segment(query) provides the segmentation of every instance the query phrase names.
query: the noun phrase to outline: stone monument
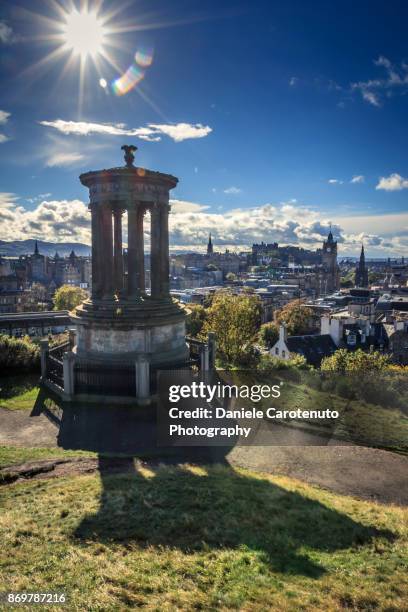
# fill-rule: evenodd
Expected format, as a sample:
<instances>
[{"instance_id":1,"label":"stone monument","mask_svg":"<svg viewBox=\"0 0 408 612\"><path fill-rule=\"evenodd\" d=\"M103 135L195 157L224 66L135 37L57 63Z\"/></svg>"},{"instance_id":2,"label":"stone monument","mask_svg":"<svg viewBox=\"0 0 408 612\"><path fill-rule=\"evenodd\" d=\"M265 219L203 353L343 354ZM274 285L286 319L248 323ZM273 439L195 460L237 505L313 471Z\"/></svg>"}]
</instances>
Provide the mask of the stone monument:
<instances>
[{"instance_id":1,"label":"stone monument","mask_svg":"<svg viewBox=\"0 0 408 612\"><path fill-rule=\"evenodd\" d=\"M77 329L76 342L73 352L76 365L84 369L107 368L136 367L136 384L139 388L139 396L147 395L148 373L149 368L166 368L181 367L189 361L189 351L186 341L185 325L186 311L169 293L169 192L178 184L178 179L170 175L133 166L135 147L124 145L126 166L106 170L92 171L82 174L79 181L89 189L92 236L92 293L90 298L77 307L71 318ZM144 220L147 210L150 214L151 241L150 248L150 265L151 291L147 294L145 285ZM124 263L122 237L122 219L127 213L127 274L124 273Z\"/></svg>"}]
</instances>

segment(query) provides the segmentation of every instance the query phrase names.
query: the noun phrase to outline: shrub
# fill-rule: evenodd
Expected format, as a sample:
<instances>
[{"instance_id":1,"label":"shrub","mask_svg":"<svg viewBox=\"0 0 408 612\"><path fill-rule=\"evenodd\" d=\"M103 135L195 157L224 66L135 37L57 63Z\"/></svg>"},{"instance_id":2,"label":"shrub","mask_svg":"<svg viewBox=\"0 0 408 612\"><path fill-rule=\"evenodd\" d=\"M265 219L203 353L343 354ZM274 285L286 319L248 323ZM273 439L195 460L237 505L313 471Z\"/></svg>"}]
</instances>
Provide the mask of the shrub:
<instances>
[{"instance_id":1,"label":"shrub","mask_svg":"<svg viewBox=\"0 0 408 612\"><path fill-rule=\"evenodd\" d=\"M28 337L20 338L22 339L12 338L4 335L0 335L0 371L5 370L16 370L27 371L38 370L40 366L40 351L39 347L32 343Z\"/></svg>"},{"instance_id":2,"label":"shrub","mask_svg":"<svg viewBox=\"0 0 408 612\"><path fill-rule=\"evenodd\" d=\"M270 349L277 341L279 337L279 331L277 326L274 322L270 322L262 325L259 331L258 337L261 344Z\"/></svg>"}]
</instances>

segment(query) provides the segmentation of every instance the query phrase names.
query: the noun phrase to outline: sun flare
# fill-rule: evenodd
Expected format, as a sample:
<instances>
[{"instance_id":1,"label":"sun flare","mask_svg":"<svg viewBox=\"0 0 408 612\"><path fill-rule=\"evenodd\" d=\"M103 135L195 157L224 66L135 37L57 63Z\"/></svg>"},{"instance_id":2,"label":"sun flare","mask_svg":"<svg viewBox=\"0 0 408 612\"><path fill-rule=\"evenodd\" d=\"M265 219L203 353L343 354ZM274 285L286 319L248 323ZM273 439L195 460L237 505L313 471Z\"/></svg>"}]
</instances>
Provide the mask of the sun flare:
<instances>
[{"instance_id":1,"label":"sun flare","mask_svg":"<svg viewBox=\"0 0 408 612\"><path fill-rule=\"evenodd\" d=\"M90 56L94 58L103 52L103 46L105 41L106 33L102 21L95 12L81 11L74 10L66 16L66 22L63 27L63 35L66 48L72 51L74 55L78 55L84 58Z\"/></svg>"}]
</instances>

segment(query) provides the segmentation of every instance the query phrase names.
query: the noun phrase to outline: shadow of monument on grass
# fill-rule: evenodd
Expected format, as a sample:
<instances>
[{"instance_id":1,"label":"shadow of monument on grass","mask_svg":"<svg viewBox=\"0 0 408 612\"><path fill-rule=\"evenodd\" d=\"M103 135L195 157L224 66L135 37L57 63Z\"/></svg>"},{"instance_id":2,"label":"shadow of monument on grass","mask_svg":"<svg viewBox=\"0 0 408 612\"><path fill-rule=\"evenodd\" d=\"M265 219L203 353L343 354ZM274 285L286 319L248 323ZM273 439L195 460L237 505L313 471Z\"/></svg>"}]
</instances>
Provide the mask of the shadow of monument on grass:
<instances>
[{"instance_id":1,"label":"shadow of monument on grass","mask_svg":"<svg viewBox=\"0 0 408 612\"><path fill-rule=\"evenodd\" d=\"M161 546L177 549L187 554L217 550L246 549L257 552L262 562L275 571L317 578L326 571L312 560L314 551L331 552L360 546L380 537L393 540L393 533L363 525L315 500L272 483L267 478L246 475L236 471L226 463L201 466L184 464L169 467L158 464L134 462L132 458L114 459L99 457L99 466L102 488L98 513L85 517L75 531L74 537L84 542L96 540L107 543L120 542L140 547Z\"/></svg>"},{"instance_id":2,"label":"shadow of monument on grass","mask_svg":"<svg viewBox=\"0 0 408 612\"><path fill-rule=\"evenodd\" d=\"M43 414L58 427L57 442L58 446L67 450L79 450L95 452L102 455L128 455L149 458L158 458L167 462L191 461L196 462L223 462L236 443L235 438L231 438L227 446L196 446L192 447L174 446L158 446L157 441L158 432L157 427L156 408L154 404L144 407L121 405L114 406L94 404L64 403L48 390L40 389L31 417Z\"/></svg>"},{"instance_id":3,"label":"shadow of monument on grass","mask_svg":"<svg viewBox=\"0 0 408 612\"><path fill-rule=\"evenodd\" d=\"M39 395L33 414L44 413L59 426L58 443L61 448L87 450L97 452L102 489L97 512L84 518L72 536L86 545L87 541L120 542L140 547L163 546L177 549L187 554L216 550L247 549L257 552L268 567L276 571L319 578L326 570L312 560L313 551L333 552L368 544L375 538L394 539L391 532L364 525L316 500L272 483L265 478L247 475L233 469L226 458L234 443L227 447L181 447L169 449L156 447L155 411L151 408L144 410L127 407L114 407L63 405L46 392ZM150 458L149 463L141 463L140 458Z\"/></svg>"}]
</instances>

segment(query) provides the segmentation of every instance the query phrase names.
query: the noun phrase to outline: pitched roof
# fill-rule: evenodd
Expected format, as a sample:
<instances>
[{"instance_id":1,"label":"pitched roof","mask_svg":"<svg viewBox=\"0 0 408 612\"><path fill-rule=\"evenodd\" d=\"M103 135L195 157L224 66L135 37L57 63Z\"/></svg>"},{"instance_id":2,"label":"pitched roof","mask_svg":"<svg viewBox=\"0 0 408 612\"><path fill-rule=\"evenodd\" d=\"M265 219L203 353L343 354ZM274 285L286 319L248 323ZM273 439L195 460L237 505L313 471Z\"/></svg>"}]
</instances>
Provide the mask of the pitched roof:
<instances>
[{"instance_id":1,"label":"pitched roof","mask_svg":"<svg viewBox=\"0 0 408 612\"><path fill-rule=\"evenodd\" d=\"M332 355L337 349L337 348L333 340L329 334L325 334L321 335L313 335L293 336L289 336L286 341L287 348L291 352L303 355L307 361L313 365L320 365L321 360L325 357Z\"/></svg>"}]
</instances>

